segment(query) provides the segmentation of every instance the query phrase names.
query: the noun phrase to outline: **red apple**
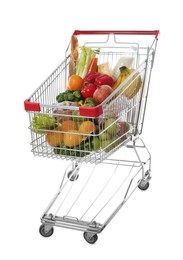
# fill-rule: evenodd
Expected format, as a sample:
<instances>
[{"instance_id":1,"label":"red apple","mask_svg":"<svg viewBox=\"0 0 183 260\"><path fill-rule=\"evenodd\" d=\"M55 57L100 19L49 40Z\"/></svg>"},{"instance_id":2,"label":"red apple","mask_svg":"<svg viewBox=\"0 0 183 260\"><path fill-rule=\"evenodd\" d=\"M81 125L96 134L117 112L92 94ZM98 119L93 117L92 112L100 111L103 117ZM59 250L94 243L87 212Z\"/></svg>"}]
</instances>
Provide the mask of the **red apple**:
<instances>
[{"instance_id":1,"label":"red apple","mask_svg":"<svg viewBox=\"0 0 183 260\"><path fill-rule=\"evenodd\" d=\"M102 86L98 86L93 95L93 99L94 98L96 102L100 104L101 103L112 93L113 89L108 85L100 85Z\"/></svg>"}]
</instances>

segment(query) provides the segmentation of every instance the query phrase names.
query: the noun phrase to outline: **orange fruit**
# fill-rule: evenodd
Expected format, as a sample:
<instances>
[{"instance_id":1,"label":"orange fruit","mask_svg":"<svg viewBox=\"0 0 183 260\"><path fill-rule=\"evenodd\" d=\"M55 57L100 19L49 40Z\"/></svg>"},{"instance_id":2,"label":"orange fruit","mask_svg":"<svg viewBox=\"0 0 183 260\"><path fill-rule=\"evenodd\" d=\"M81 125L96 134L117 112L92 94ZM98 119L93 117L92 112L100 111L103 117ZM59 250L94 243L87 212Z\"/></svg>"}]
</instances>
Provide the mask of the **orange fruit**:
<instances>
[{"instance_id":1,"label":"orange fruit","mask_svg":"<svg viewBox=\"0 0 183 260\"><path fill-rule=\"evenodd\" d=\"M79 90L81 90L82 86L83 88L84 81L80 76L76 75L73 75L69 77L68 84L68 89L72 91Z\"/></svg>"},{"instance_id":2,"label":"orange fruit","mask_svg":"<svg viewBox=\"0 0 183 260\"><path fill-rule=\"evenodd\" d=\"M82 135L81 136L77 130L72 130L72 134L71 132L69 133L65 133L64 136L63 142L64 140L64 145L68 147L74 147L80 144L82 141L83 140Z\"/></svg>"},{"instance_id":3,"label":"orange fruit","mask_svg":"<svg viewBox=\"0 0 183 260\"><path fill-rule=\"evenodd\" d=\"M84 122L80 124L79 128L79 132L83 134L89 134L93 132L96 132L96 127L94 123L90 121L84 121Z\"/></svg>"},{"instance_id":4,"label":"orange fruit","mask_svg":"<svg viewBox=\"0 0 183 260\"><path fill-rule=\"evenodd\" d=\"M49 145L52 146L58 146L62 141L63 143L63 134L58 132L49 132L46 136L46 140Z\"/></svg>"},{"instance_id":5,"label":"orange fruit","mask_svg":"<svg viewBox=\"0 0 183 260\"><path fill-rule=\"evenodd\" d=\"M60 130L66 132L72 131L71 132L73 131L71 130L77 130L78 128L77 127L77 123L71 120L65 120L64 122L63 120Z\"/></svg>"}]
</instances>

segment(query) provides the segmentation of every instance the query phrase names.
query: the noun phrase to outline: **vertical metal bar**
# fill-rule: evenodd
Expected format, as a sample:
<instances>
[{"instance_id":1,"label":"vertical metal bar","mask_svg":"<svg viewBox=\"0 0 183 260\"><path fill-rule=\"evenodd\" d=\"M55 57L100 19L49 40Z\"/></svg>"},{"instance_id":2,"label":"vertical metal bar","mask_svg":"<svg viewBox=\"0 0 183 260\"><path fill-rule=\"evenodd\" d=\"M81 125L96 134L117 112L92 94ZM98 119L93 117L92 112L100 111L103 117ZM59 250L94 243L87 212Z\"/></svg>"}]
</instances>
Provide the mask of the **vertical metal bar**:
<instances>
[{"instance_id":1,"label":"vertical metal bar","mask_svg":"<svg viewBox=\"0 0 183 260\"><path fill-rule=\"evenodd\" d=\"M142 132L143 126L145 114L147 102L147 100L149 89L151 75L152 69L152 62L151 65L149 75L147 86L146 95L145 99L144 103L145 101L143 112L142 110L142 114L141 127L139 133L140 135Z\"/></svg>"},{"instance_id":2,"label":"vertical metal bar","mask_svg":"<svg viewBox=\"0 0 183 260\"><path fill-rule=\"evenodd\" d=\"M135 143L138 139L139 141L139 138L138 138L134 140L133 143L133 147L136 154L139 162L142 168L142 178L143 180L145 176L144 171L144 165L142 161L141 160L136 148Z\"/></svg>"}]
</instances>

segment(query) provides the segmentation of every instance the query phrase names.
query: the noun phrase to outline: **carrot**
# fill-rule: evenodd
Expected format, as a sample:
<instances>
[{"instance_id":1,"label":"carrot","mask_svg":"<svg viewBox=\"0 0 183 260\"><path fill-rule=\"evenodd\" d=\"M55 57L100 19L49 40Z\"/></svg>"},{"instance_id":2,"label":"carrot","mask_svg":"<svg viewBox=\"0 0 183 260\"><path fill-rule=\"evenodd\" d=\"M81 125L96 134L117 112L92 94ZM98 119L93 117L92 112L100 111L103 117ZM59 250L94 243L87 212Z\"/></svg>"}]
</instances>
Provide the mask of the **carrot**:
<instances>
[{"instance_id":1,"label":"carrot","mask_svg":"<svg viewBox=\"0 0 183 260\"><path fill-rule=\"evenodd\" d=\"M92 58L87 69L86 75L87 74L93 72L97 72L98 68L98 59L99 58L96 57Z\"/></svg>"}]
</instances>

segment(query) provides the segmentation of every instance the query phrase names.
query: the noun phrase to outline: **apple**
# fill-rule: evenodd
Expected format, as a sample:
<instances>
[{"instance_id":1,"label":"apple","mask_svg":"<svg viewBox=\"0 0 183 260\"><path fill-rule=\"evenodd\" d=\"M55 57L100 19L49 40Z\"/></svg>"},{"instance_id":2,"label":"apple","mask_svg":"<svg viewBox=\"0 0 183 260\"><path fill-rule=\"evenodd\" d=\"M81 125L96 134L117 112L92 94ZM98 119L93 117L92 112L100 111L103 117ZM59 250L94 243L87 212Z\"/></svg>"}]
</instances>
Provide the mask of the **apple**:
<instances>
[{"instance_id":1,"label":"apple","mask_svg":"<svg viewBox=\"0 0 183 260\"><path fill-rule=\"evenodd\" d=\"M105 152L108 152L114 148L110 145L111 143L111 141L110 140L106 140L101 143L101 148L104 149Z\"/></svg>"},{"instance_id":2,"label":"apple","mask_svg":"<svg viewBox=\"0 0 183 260\"><path fill-rule=\"evenodd\" d=\"M106 132L110 135L112 136L116 136L119 132L120 131L120 127L116 122L115 124L115 120L116 119L110 118L106 120L105 123L104 127L107 128Z\"/></svg>"},{"instance_id":3,"label":"apple","mask_svg":"<svg viewBox=\"0 0 183 260\"><path fill-rule=\"evenodd\" d=\"M130 127L128 123L124 121L120 121L122 122L119 122L120 128L120 136L124 135L125 133L129 131Z\"/></svg>"},{"instance_id":4,"label":"apple","mask_svg":"<svg viewBox=\"0 0 183 260\"><path fill-rule=\"evenodd\" d=\"M95 137L93 138L91 143L92 143L93 150L96 151L94 150L99 150L100 148L100 142L98 137Z\"/></svg>"},{"instance_id":5,"label":"apple","mask_svg":"<svg viewBox=\"0 0 183 260\"><path fill-rule=\"evenodd\" d=\"M113 89L108 85L100 85L102 86L98 86L93 95L94 100L98 103L100 104L101 103L112 93Z\"/></svg>"},{"instance_id":6,"label":"apple","mask_svg":"<svg viewBox=\"0 0 183 260\"><path fill-rule=\"evenodd\" d=\"M100 141L110 140L110 135L106 132L102 133L100 133L99 138Z\"/></svg>"}]
</instances>

